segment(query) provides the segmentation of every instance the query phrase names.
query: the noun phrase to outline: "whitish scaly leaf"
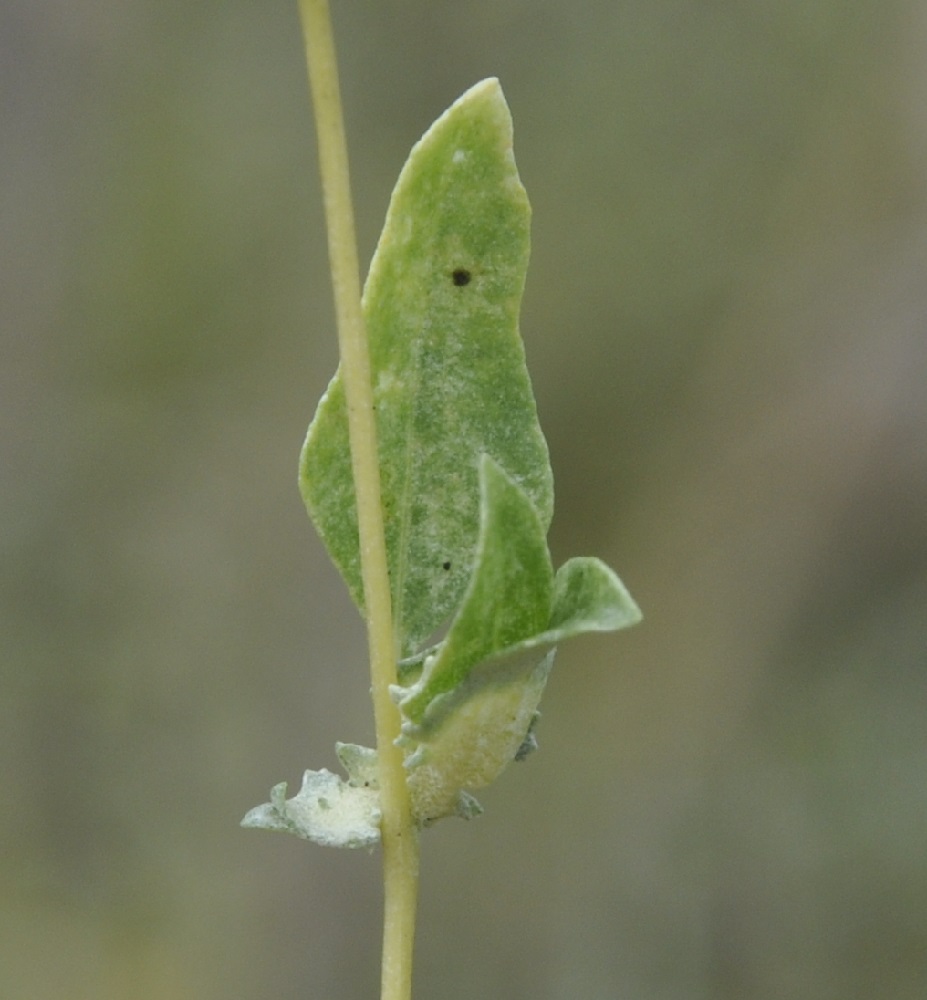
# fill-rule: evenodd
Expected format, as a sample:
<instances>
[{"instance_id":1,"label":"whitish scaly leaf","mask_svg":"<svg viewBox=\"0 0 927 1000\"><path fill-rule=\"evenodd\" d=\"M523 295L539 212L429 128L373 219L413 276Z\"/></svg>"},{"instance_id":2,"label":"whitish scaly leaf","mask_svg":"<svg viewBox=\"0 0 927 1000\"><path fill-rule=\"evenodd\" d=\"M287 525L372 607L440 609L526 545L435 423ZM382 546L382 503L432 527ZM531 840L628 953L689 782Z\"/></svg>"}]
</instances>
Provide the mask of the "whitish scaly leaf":
<instances>
[{"instance_id":1,"label":"whitish scaly leaf","mask_svg":"<svg viewBox=\"0 0 927 1000\"><path fill-rule=\"evenodd\" d=\"M306 770L299 793L291 799L286 799L287 782L276 785L271 791L271 801L250 810L242 821L241 826L290 833L325 846L357 848L374 846L380 839L379 824L380 820L379 793L376 787L357 786L324 769L319 771Z\"/></svg>"},{"instance_id":2,"label":"whitish scaly leaf","mask_svg":"<svg viewBox=\"0 0 927 1000\"><path fill-rule=\"evenodd\" d=\"M483 455L480 462L481 523L472 576L462 604L436 654L425 660L421 676L411 688L402 693L400 704L404 717L415 727L422 723L433 701L457 688L478 663L543 631L550 620L554 576L546 543L545 530L529 498L489 456Z\"/></svg>"},{"instance_id":3,"label":"whitish scaly leaf","mask_svg":"<svg viewBox=\"0 0 927 1000\"><path fill-rule=\"evenodd\" d=\"M511 117L496 79L476 84L437 121L414 148L398 180L365 288L363 306L368 330L377 421L386 534L395 621L403 656L408 656L456 609L469 583L479 528L478 457L484 453L492 457L528 496L545 531L552 512L552 482L546 446L540 430L518 330L518 315L528 258L530 209L513 160ZM343 383L336 373L311 424L301 459L300 486L308 511L359 607L363 601Z\"/></svg>"}]
</instances>

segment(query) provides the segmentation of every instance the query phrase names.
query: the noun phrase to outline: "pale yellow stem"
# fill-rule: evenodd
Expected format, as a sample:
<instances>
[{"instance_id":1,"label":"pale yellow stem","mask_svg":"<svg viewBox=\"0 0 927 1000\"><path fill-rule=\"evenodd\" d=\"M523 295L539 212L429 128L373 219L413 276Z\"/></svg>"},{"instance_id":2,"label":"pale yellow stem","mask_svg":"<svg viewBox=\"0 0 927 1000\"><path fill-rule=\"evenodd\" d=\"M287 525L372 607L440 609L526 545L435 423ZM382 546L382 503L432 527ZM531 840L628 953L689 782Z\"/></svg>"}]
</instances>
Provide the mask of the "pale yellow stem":
<instances>
[{"instance_id":1,"label":"pale yellow stem","mask_svg":"<svg viewBox=\"0 0 927 1000\"><path fill-rule=\"evenodd\" d=\"M413 821L401 750L394 745L400 730L400 715L389 695L389 686L396 682L397 645L394 636L382 508L375 418L368 346L361 302L358 259L336 59L328 0L299 0L316 124L343 382L346 396L353 475L355 486L379 768L384 882L384 925L381 1000L410 1000L419 857L417 830Z\"/></svg>"}]
</instances>

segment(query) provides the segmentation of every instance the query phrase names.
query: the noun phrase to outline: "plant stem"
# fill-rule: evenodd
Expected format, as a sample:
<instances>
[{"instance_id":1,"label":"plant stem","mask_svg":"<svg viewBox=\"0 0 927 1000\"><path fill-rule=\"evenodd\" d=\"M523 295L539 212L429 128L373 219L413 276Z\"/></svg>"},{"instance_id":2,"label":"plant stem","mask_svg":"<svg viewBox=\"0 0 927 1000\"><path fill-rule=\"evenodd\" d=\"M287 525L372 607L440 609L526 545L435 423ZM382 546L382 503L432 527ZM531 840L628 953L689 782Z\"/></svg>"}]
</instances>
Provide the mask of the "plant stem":
<instances>
[{"instance_id":1,"label":"plant stem","mask_svg":"<svg viewBox=\"0 0 927 1000\"><path fill-rule=\"evenodd\" d=\"M394 743L400 732L400 715L388 692L396 680L397 647L393 632L390 588L381 499L379 466L368 345L361 303L358 261L336 58L328 0L299 0L317 133L343 382L346 396L352 466L355 487L379 767L384 883L384 923L381 1000L410 1000L412 960L419 865L418 833L413 821L401 750Z\"/></svg>"}]
</instances>

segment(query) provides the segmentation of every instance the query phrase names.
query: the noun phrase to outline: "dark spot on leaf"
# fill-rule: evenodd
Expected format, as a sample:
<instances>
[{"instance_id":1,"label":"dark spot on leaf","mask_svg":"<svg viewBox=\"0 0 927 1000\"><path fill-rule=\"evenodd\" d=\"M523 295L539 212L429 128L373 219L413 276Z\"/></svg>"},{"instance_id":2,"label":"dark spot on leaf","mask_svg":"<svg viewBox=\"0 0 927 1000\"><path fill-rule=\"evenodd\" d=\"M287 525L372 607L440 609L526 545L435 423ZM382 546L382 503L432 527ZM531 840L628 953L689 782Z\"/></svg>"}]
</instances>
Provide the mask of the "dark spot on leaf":
<instances>
[{"instance_id":1,"label":"dark spot on leaf","mask_svg":"<svg viewBox=\"0 0 927 1000\"><path fill-rule=\"evenodd\" d=\"M471 272L469 270L462 268L458 268L453 271L451 275L454 285L460 287L468 285L472 278Z\"/></svg>"},{"instance_id":2,"label":"dark spot on leaf","mask_svg":"<svg viewBox=\"0 0 927 1000\"><path fill-rule=\"evenodd\" d=\"M450 570L452 565L451 561L447 560L447 561L443 562L442 567L445 570Z\"/></svg>"}]
</instances>

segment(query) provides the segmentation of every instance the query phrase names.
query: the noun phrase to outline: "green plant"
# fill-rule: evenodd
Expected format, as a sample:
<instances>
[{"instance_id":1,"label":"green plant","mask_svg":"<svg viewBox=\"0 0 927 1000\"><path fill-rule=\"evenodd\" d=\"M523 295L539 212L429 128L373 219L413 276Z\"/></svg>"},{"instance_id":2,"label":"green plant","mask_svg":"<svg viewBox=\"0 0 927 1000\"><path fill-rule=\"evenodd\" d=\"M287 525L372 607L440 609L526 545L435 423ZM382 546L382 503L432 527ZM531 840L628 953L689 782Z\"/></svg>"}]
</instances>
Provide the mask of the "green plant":
<instances>
[{"instance_id":1,"label":"green plant","mask_svg":"<svg viewBox=\"0 0 927 1000\"><path fill-rule=\"evenodd\" d=\"M319 144L342 360L310 426L300 463L300 488L310 515L367 623L377 738L376 750L343 743L336 750L348 778L307 770L299 793L287 800L285 783L273 788L270 802L249 811L243 825L285 831L329 846L383 846L385 901L382 999L409 998L420 829L445 816L471 817L481 810L471 794L532 749L539 701L559 642L582 632L623 628L639 620L640 612L615 574L596 558L574 558L554 573L545 538L553 507L552 477L518 334L518 314L528 260L530 208L514 164L510 115L497 80L476 84L436 121L413 150L398 180L361 302L334 50L326 0L301 0Z\"/></svg>"}]
</instances>

